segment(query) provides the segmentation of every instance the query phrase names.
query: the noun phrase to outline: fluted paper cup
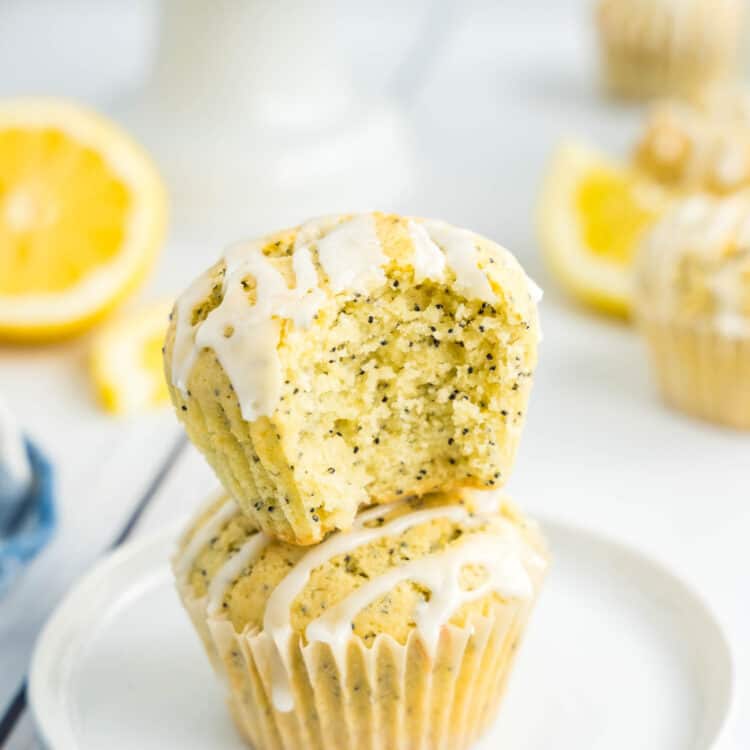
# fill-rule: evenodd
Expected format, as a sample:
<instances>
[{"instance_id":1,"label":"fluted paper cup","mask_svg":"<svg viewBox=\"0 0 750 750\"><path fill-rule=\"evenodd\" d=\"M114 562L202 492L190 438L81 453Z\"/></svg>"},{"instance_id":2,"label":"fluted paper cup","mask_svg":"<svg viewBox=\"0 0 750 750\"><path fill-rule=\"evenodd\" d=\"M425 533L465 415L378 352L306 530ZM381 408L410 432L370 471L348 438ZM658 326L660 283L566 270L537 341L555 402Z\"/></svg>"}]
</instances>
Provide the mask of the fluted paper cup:
<instances>
[{"instance_id":1,"label":"fluted paper cup","mask_svg":"<svg viewBox=\"0 0 750 750\"><path fill-rule=\"evenodd\" d=\"M743 430L750 430L750 339L743 337L729 337L707 327L703 328L655 320L641 320L641 326L646 336L661 392L668 403L688 414Z\"/></svg>"},{"instance_id":2,"label":"fluted paper cup","mask_svg":"<svg viewBox=\"0 0 750 750\"><path fill-rule=\"evenodd\" d=\"M274 702L273 641L264 632L236 632L231 623L220 614L207 616L205 598L196 598L188 585L178 581L178 591L206 647L214 667L228 687L230 711L242 734L258 750L460 750L470 747L495 718L523 633L540 588L546 564L528 570L535 590L531 599L489 603L483 615L469 620L461 627L451 624L443 625L437 646L432 654L415 630L404 645L381 633L370 647L353 634L340 660L328 644L316 642L304 645L300 639L290 641L286 657L292 710L280 710Z\"/></svg>"}]
</instances>

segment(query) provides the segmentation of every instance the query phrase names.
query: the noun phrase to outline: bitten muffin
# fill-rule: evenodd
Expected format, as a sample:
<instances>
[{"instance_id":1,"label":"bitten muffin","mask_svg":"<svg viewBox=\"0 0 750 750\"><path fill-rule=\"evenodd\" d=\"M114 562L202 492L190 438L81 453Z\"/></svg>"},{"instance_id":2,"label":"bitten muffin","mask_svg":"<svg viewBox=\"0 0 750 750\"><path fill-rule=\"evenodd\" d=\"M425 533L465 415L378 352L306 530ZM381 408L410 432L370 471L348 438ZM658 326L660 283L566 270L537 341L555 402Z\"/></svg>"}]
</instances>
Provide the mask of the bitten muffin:
<instances>
[{"instance_id":1,"label":"bitten muffin","mask_svg":"<svg viewBox=\"0 0 750 750\"><path fill-rule=\"evenodd\" d=\"M668 188L683 192L708 192L721 195L730 193L750 186L750 111L744 97L704 98L694 104L670 102L656 106L647 120L646 127L634 155L635 164L650 177Z\"/></svg>"},{"instance_id":2,"label":"bitten muffin","mask_svg":"<svg viewBox=\"0 0 750 750\"><path fill-rule=\"evenodd\" d=\"M685 412L742 429L750 429L750 197L747 192L724 198L699 195L681 200L645 238L637 259L635 293L635 311L649 344L661 389L667 401Z\"/></svg>"},{"instance_id":3,"label":"bitten muffin","mask_svg":"<svg viewBox=\"0 0 750 750\"><path fill-rule=\"evenodd\" d=\"M334 748L338 750L468 748L495 716L524 629L547 567L547 552L538 530L495 492L437 493L362 511L349 531L335 532L319 545L305 548L270 539L229 497L221 496L196 518L181 542L173 561L179 592L218 673L228 687L231 712L241 731L257 750Z\"/></svg>"},{"instance_id":4,"label":"bitten muffin","mask_svg":"<svg viewBox=\"0 0 750 750\"><path fill-rule=\"evenodd\" d=\"M743 0L600 0L597 9L597 23L605 82L613 93L630 98L678 95L689 96L710 84L731 78L736 72L744 9Z\"/></svg>"},{"instance_id":5,"label":"bitten muffin","mask_svg":"<svg viewBox=\"0 0 750 750\"><path fill-rule=\"evenodd\" d=\"M191 440L201 449L225 487L265 532L295 544L314 544L332 529L349 527L360 503L382 503L432 490L500 486L507 480L521 431L537 353L536 290L510 252L475 234L440 222L375 213L319 219L256 241L235 245L177 301L166 341L165 364L173 402Z\"/></svg>"}]
</instances>

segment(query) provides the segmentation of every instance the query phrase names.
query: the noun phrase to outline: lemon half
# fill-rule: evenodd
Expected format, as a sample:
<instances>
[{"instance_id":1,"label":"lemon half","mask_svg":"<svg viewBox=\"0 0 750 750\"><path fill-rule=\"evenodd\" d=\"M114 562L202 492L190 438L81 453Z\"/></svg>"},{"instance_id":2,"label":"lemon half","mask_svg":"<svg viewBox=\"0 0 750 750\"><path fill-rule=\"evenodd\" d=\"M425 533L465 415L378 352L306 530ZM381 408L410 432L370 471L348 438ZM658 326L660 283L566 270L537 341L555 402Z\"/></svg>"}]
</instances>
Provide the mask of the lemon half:
<instances>
[{"instance_id":1,"label":"lemon half","mask_svg":"<svg viewBox=\"0 0 750 750\"><path fill-rule=\"evenodd\" d=\"M116 125L95 113L70 102L53 99L15 99L0 101L0 338L23 340L50 339L79 332L112 309L137 287L147 273L163 241L166 224L166 193L157 171L142 149Z\"/></svg>"},{"instance_id":2,"label":"lemon half","mask_svg":"<svg viewBox=\"0 0 750 750\"><path fill-rule=\"evenodd\" d=\"M562 284L579 300L604 312L627 316L630 307L632 262L641 236L663 213L669 202L668 194L637 171L581 144L568 143L559 147L553 158L543 185L539 209L539 236L550 269Z\"/></svg>"},{"instance_id":3,"label":"lemon half","mask_svg":"<svg viewBox=\"0 0 750 750\"><path fill-rule=\"evenodd\" d=\"M99 402L105 410L111 413L125 415L149 410L169 403L169 396L163 368L162 350L173 301L158 301L119 315L102 326L94 338L90 354L90 371Z\"/></svg>"}]
</instances>

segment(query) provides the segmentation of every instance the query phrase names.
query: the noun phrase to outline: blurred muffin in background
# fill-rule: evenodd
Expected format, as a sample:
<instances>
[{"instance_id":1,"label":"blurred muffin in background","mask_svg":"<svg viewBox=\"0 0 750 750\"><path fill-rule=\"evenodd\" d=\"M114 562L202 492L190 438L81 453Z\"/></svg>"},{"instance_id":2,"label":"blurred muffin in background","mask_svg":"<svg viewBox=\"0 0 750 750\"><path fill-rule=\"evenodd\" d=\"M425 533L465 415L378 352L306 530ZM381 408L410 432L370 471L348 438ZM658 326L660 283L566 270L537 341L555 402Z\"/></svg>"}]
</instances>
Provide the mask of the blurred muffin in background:
<instances>
[{"instance_id":1,"label":"blurred muffin in background","mask_svg":"<svg viewBox=\"0 0 750 750\"><path fill-rule=\"evenodd\" d=\"M573 296L586 305L608 314L631 315L633 262L643 236L674 202L696 193L724 196L750 188L750 92L743 86L713 86L687 101L666 100L655 105L647 115L640 137L627 160L614 158L584 143L569 141L561 143L550 161L540 195L538 224L540 243L552 273Z\"/></svg>"},{"instance_id":2,"label":"blurred muffin in background","mask_svg":"<svg viewBox=\"0 0 750 750\"><path fill-rule=\"evenodd\" d=\"M695 104L668 102L656 106L647 119L643 135L635 150L634 163L650 177L666 187L682 192L707 192L722 195L734 192L750 185L750 102L746 94L713 93L699 98Z\"/></svg>"},{"instance_id":3,"label":"blurred muffin in background","mask_svg":"<svg viewBox=\"0 0 750 750\"><path fill-rule=\"evenodd\" d=\"M360 512L351 530L333 533L318 545L304 548L272 539L225 494L217 498L194 519L173 560L178 590L215 668L229 690L231 712L243 735L259 750L403 748L468 748L493 719L547 566L547 549L535 524L526 520L496 492L466 491L434 494Z\"/></svg>"},{"instance_id":4,"label":"blurred muffin in background","mask_svg":"<svg viewBox=\"0 0 750 750\"><path fill-rule=\"evenodd\" d=\"M736 69L744 8L743 0L600 0L597 9L597 20L604 76L607 87L615 94L630 98L645 98L661 96L690 96L709 84L732 77Z\"/></svg>"},{"instance_id":5,"label":"blurred muffin in background","mask_svg":"<svg viewBox=\"0 0 750 750\"><path fill-rule=\"evenodd\" d=\"M697 195L680 200L644 238L636 262L634 302L635 313L648 341L662 393L669 403L690 414L743 429L750 429L750 193L742 192L729 197Z\"/></svg>"}]
</instances>

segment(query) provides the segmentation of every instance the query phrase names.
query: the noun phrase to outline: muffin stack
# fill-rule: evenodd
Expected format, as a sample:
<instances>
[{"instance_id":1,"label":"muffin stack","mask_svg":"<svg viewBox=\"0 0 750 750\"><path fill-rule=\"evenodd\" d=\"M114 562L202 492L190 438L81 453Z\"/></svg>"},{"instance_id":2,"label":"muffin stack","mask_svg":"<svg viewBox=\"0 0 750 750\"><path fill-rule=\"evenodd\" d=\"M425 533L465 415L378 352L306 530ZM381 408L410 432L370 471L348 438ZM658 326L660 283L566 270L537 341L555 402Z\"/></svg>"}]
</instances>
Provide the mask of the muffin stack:
<instances>
[{"instance_id":1,"label":"muffin stack","mask_svg":"<svg viewBox=\"0 0 750 750\"><path fill-rule=\"evenodd\" d=\"M512 468L536 363L538 291L509 252L482 237L437 221L378 214L326 217L257 241L235 245L182 295L175 306L165 346L166 373L174 405L191 439L204 454L225 487L192 522L173 559L179 592L217 672L227 683L231 711L239 728L255 748L467 748L493 719L523 630L547 569L546 547L535 525L525 520L500 492Z\"/></svg>"}]
</instances>

